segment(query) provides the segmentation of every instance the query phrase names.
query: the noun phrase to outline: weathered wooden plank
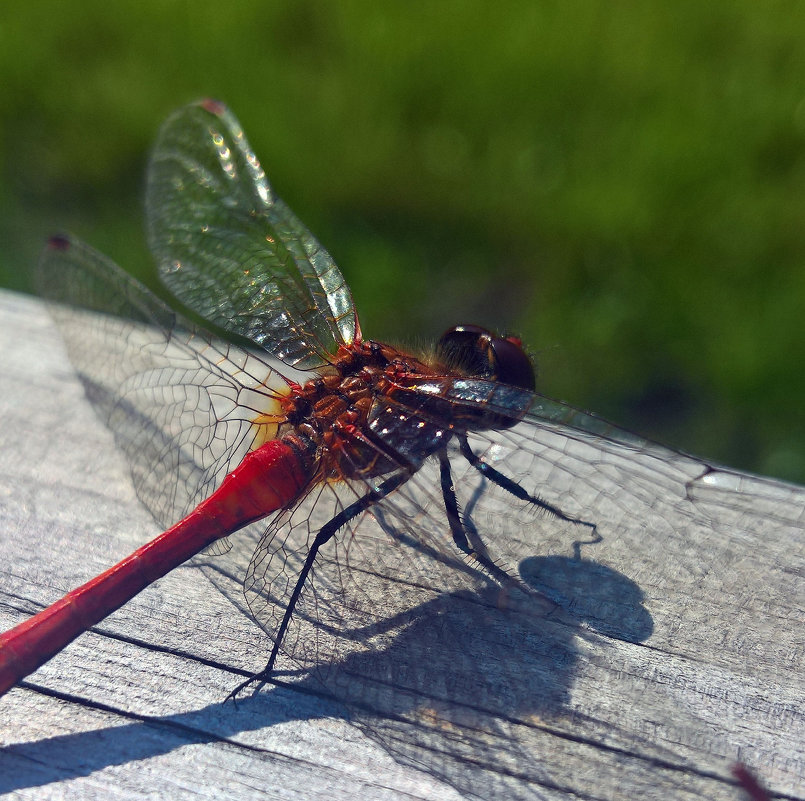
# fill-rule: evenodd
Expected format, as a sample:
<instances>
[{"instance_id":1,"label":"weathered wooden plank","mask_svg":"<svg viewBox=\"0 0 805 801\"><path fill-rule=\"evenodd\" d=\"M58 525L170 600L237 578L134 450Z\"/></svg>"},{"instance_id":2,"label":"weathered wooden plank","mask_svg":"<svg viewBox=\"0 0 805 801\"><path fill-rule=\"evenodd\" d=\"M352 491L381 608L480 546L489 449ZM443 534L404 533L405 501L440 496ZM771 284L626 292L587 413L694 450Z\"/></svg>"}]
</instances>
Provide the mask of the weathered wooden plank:
<instances>
[{"instance_id":1,"label":"weathered wooden plank","mask_svg":"<svg viewBox=\"0 0 805 801\"><path fill-rule=\"evenodd\" d=\"M648 499L673 486L687 505L671 500L636 506L632 520L613 498L612 524L603 543L582 560L569 557L566 533L548 529L520 565L522 576L550 589L560 609L543 604L508 609L465 594L438 599L382 650L356 655L328 677L336 694L360 702L348 707L326 699L313 679L292 688L274 687L233 707L222 700L243 674L263 666L267 640L249 619L191 566L175 571L56 657L1 701L0 791L20 797L134 797L157 793L167 797L390 798L741 798L729 765L745 760L774 792L790 798L805 796L803 638L805 490L724 473L712 485L696 480L697 464L668 454L664 475L642 487ZM111 436L95 418L63 354L56 332L37 300L0 293L0 521L0 626L9 627L103 569L155 533L154 523L138 502Z\"/></svg>"}]
</instances>

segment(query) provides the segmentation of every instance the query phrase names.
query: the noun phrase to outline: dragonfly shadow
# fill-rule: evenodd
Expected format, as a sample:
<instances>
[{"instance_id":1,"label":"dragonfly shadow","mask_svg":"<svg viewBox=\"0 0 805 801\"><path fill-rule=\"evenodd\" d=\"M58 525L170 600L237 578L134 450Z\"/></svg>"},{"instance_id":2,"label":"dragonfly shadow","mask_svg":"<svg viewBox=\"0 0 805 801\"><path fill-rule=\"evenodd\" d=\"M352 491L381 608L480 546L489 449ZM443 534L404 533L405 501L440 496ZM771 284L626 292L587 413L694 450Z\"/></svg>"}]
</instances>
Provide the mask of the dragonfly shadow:
<instances>
[{"instance_id":1,"label":"dragonfly shadow","mask_svg":"<svg viewBox=\"0 0 805 801\"><path fill-rule=\"evenodd\" d=\"M462 592L441 596L415 610L403 620L387 623L396 633L379 649L355 653L336 666L324 668L290 687L278 686L233 704L217 703L177 715L143 718L98 730L48 738L37 742L7 746L0 754L0 793L86 776L103 769L165 754L190 744L236 741L239 735L292 721L323 718L348 719L401 764L413 767L470 794L516 798L522 789L544 781L542 761L552 732L570 721L573 714L568 704L578 660L577 642L585 628L635 642L651 633L651 620L640 603L640 591L626 578L593 562L553 557L534 557L520 563L523 578L549 596L556 607L532 598L512 598L491 587L482 593ZM605 617L611 599L619 599L610 618ZM633 603L633 612L624 614L623 604ZM4 763L26 768L3 769Z\"/></svg>"},{"instance_id":2,"label":"dragonfly shadow","mask_svg":"<svg viewBox=\"0 0 805 801\"><path fill-rule=\"evenodd\" d=\"M557 556L525 558L518 567L523 581L581 622L598 632L614 638L634 643L645 642L653 632L653 619L643 604L645 594L634 581L606 566L594 561Z\"/></svg>"},{"instance_id":3,"label":"dragonfly shadow","mask_svg":"<svg viewBox=\"0 0 805 801\"><path fill-rule=\"evenodd\" d=\"M399 762L427 772L468 795L481 797L534 798L534 786L547 782L544 761L555 752L555 733L576 730L578 722L569 702L578 661L579 637L612 638L636 643L647 639L653 629L652 617L642 604L643 593L631 579L593 561L555 557L530 557L520 563L521 578L549 598L553 606L532 598L505 598L499 590L443 596L419 610L417 618L383 651L356 655L343 663L338 676L324 675L322 680L351 711L350 719Z\"/></svg>"}]
</instances>

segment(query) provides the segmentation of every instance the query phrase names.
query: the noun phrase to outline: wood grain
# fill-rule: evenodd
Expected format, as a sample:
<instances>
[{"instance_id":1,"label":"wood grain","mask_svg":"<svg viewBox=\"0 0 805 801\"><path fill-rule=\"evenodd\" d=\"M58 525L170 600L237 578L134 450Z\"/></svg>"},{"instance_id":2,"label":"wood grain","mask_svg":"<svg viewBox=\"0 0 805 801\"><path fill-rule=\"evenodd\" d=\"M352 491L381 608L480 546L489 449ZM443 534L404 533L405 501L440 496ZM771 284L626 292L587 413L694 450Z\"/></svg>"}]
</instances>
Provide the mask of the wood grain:
<instances>
[{"instance_id":1,"label":"wood grain","mask_svg":"<svg viewBox=\"0 0 805 801\"><path fill-rule=\"evenodd\" d=\"M737 760L747 763L775 798L805 798L805 536L805 490L726 472L714 485L691 485L696 537L662 537L674 521L644 521L651 544L641 551L639 538L604 544L596 561L565 558L550 545L520 566L561 589L560 609L529 614L463 595L435 599L433 606L380 653L350 658L330 680L345 704L331 698L315 680L271 687L234 705L223 700L242 677L263 666L268 646L263 633L192 565L175 571L77 641L0 701L0 792L16 798L333 798L742 799L730 768ZM125 463L85 399L42 304L30 298L3 292L0 296L0 522L0 625L7 629L111 564L158 532L134 495ZM337 690L339 680L359 676L364 690L359 704ZM411 642L434 638L425 666Z\"/></svg>"}]
</instances>

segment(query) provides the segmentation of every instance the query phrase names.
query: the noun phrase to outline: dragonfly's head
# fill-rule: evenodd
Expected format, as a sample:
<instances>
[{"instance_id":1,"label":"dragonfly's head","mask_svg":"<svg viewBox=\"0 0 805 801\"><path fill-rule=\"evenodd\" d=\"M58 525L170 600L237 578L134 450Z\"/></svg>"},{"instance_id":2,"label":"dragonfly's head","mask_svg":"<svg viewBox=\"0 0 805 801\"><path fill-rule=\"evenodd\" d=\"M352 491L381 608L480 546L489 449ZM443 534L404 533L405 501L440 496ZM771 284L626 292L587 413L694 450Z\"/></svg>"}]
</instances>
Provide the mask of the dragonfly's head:
<instances>
[{"instance_id":1,"label":"dragonfly's head","mask_svg":"<svg viewBox=\"0 0 805 801\"><path fill-rule=\"evenodd\" d=\"M441 336L436 345L436 356L449 367L469 376L497 381L531 391L535 389L536 384L533 364L523 349L520 340L514 337L499 337L488 330L476 325L459 325L449 329Z\"/></svg>"}]
</instances>

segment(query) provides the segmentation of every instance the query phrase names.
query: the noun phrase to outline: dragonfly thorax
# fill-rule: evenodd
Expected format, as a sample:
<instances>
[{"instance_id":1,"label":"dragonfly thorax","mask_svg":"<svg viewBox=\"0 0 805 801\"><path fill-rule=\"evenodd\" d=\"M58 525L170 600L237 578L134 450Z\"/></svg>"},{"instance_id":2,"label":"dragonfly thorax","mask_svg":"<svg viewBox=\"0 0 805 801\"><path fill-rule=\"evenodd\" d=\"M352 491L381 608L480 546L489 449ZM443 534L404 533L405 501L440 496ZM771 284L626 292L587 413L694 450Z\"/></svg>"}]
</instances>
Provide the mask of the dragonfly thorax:
<instances>
[{"instance_id":1,"label":"dragonfly thorax","mask_svg":"<svg viewBox=\"0 0 805 801\"><path fill-rule=\"evenodd\" d=\"M392 452L372 428L369 418L393 385L388 376L395 368L390 367L399 354L387 346L378 346L370 342L342 349L333 364L333 370L293 389L286 403L286 419L296 437L297 447L300 437L307 442L322 475L327 478L351 478L384 475L402 466L410 467L407 461L403 464L392 456ZM416 360L405 360L408 372L427 371L427 367Z\"/></svg>"}]
</instances>

